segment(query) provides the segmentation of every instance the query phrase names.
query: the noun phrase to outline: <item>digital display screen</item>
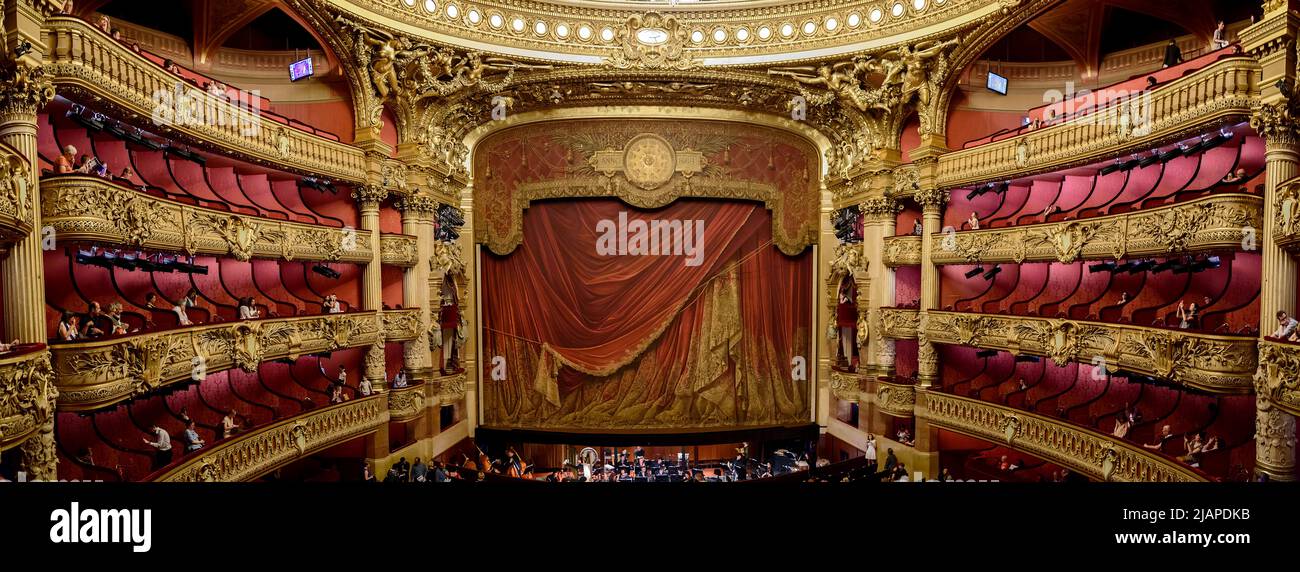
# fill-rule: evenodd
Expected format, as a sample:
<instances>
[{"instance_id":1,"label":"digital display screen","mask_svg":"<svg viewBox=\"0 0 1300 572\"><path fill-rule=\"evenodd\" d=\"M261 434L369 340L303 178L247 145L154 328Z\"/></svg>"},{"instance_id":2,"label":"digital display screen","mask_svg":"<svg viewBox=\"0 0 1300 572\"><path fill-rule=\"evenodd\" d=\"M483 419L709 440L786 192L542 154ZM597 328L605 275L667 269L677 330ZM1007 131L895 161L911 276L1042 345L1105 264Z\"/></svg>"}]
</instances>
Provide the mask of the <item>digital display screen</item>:
<instances>
[{"instance_id":1,"label":"digital display screen","mask_svg":"<svg viewBox=\"0 0 1300 572\"><path fill-rule=\"evenodd\" d=\"M1003 95L1007 95L1008 83L1007 78L991 72L988 75L987 86L989 90Z\"/></svg>"},{"instance_id":2,"label":"digital display screen","mask_svg":"<svg viewBox=\"0 0 1300 572\"><path fill-rule=\"evenodd\" d=\"M289 65L291 81L296 81L303 78L308 77L313 75L313 68L312 59L310 57L293 63Z\"/></svg>"}]
</instances>

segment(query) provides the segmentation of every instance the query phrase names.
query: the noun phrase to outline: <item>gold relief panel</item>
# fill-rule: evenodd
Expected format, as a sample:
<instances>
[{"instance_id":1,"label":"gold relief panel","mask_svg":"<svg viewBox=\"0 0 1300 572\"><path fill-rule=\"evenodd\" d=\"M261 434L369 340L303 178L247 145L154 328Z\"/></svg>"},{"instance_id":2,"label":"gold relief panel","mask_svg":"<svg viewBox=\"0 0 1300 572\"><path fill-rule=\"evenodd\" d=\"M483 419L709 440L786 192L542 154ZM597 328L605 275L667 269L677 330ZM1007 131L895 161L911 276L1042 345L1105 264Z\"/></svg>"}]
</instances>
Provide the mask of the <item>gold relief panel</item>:
<instances>
[{"instance_id":1,"label":"gold relief panel","mask_svg":"<svg viewBox=\"0 0 1300 572\"><path fill-rule=\"evenodd\" d=\"M468 380L467 373L464 372L434 379L433 382L437 384L439 404L442 406L452 405L457 403L464 399L466 395Z\"/></svg>"},{"instance_id":2,"label":"gold relief panel","mask_svg":"<svg viewBox=\"0 0 1300 572\"><path fill-rule=\"evenodd\" d=\"M937 185L948 189L1015 178L1089 164L1134 152L1147 151L1157 145L1194 135L1221 124L1242 121L1250 116L1258 95L1259 65L1251 58L1243 56L1224 59L1136 98L1126 98L1102 110L1032 132L1021 138L1005 140L943 154L938 162Z\"/></svg>"},{"instance_id":3,"label":"gold relief panel","mask_svg":"<svg viewBox=\"0 0 1300 572\"><path fill-rule=\"evenodd\" d=\"M51 48L46 55L45 69L60 93L80 92L121 113L154 120L167 133L200 145L218 147L227 154L270 167L350 182L364 182L366 178L366 159L363 150L347 144L283 125L261 115L255 104L233 102L214 97L163 69L79 18L56 16L47 18L41 40Z\"/></svg>"},{"instance_id":4,"label":"gold relief panel","mask_svg":"<svg viewBox=\"0 0 1300 572\"><path fill-rule=\"evenodd\" d=\"M1248 238L1244 229L1261 229L1263 199L1255 195L1224 193L1174 205L1124 214L1062 222L956 232L951 234L932 236L932 259L937 264L1052 262L1068 264L1079 260L1116 259L1127 257L1158 257L1192 252L1242 248ZM890 246L887 241L886 252L887 261Z\"/></svg>"},{"instance_id":5,"label":"gold relief panel","mask_svg":"<svg viewBox=\"0 0 1300 572\"><path fill-rule=\"evenodd\" d=\"M65 175L41 181L42 222L54 228L61 241L83 241L115 244L200 255L231 256L242 261L257 258L316 261L369 262L372 256L368 230L333 228L240 215L179 203L122 187L95 176Z\"/></svg>"},{"instance_id":6,"label":"gold relief panel","mask_svg":"<svg viewBox=\"0 0 1300 572\"><path fill-rule=\"evenodd\" d=\"M418 261L417 240L415 236L392 234L381 234L380 240L381 262L385 264L406 267L415 266Z\"/></svg>"},{"instance_id":7,"label":"gold relief panel","mask_svg":"<svg viewBox=\"0 0 1300 572\"><path fill-rule=\"evenodd\" d=\"M0 450L7 449L22 442L35 433L45 424L51 421L58 392L54 385L49 353L42 346L29 350L17 349L14 355L0 357Z\"/></svg>"},{"instance_id":8,"label":"gold relief panel","mask_svg":"<svg viewBox=\"0 0 1300 572\"><path fill-rule=\"evenodd\" d=\"M912 235L908 236L901 236L885 237L884 242L884 264L889 267L913 266L921 264L921 254L923 237Z\"/></svg>"},{"instance_id":9,"label":"gold relief panel","mask_svg":"<svg viewBox=\"0 0 1300 572\"><path fill-rule=\"evenodd\" d=\"M915 386L908 384L901 384L881 379L876 383L876 393L874 397L875 404L880 412L891 416L907 418L913 417L915 413L916 397Z\"/></svg>"},{"instance_id":10,"label":"gold relief panel","mask_svg":"<svg viewBox=\"0 0 1300 572\"><path fill-rule=\"evenodd\" d=\"M1210 392L1235 394L1251 393L1257 360L1254 337L1203 334L1184 330L1152 328L1106 323L998 315L930 311L925 333L930 342L962 345L1049 357L1059 365L1071 362L1091 363L1100 358L1111 368L1158 377Z\"/></svg>"},{"instance_id":11,"label":"gold relief panel","mask_svg":"<svg viewBox=\"0 0 1300 572\"><path fill-rule=\"evenodd\" d=\"M1272 221L1275 242L1293 254L1300 254L1300 178L1290 180L1279 185L1272 205L1273 217Z\"/></svg>"},{"instance_id":12,"label":"gold relief panel","mask_svg":"<svg viewBox=\"0 0 1300 572\"><path fill-rule=\"evenodd\" d=\"M1271 341L1260 341L1259 346L1259 361L1260 367L1256 385L1257 394L1267 397L1272 404L1292 415L1300 416L1300 344Z\"/></svg>"},{"instance_id":13,"label":"gold relief panel","mask_svg":"<svg viewBox=\"0 0 1300 572\"><path fill-rule=\"evenodd\" d=\"M418 308L395 310L384 310L382 315L383 321L383 339L387 341L408 341L416 339L422 330L421 323L421 316L422 310Z\"/></svg>"},{"instance_id":14,"label":"gold relief panel","mask_svg":"<svg viewBox=\"0 0 1300 572\"><path fill-rule=\"evenodd\" d=\"M425 384L420 384L402 388L390 389L388 393L388 404L391 421L402 422L417 418L425 412Z\"/></svg>"},{"instance_id":15,"label":"gold relief panel","mask_svg":"<svg viewBox=\"0 0 1300 572\"><path fill-rule=\"evenodd\" d=\"M762 201L773 213L773 242L785 253L793 256L817 241L820 212L820 156L814 143L781 129L722 121L642 119L576 120L537 122L489 134L475 147L475 239L497 254L509 254L522 240L523 213L532 201L558 198L614 197L638 208L658 208L685 197Z\"/></svg>"},{"instance_id":16,"label":"gold relief panel","mask_svg":"<svg viewBox=\"0 0 1300 572\"><path fill-rule=\"evenodd\" d=\"M6 145L0 145L0 241L21 239L32 231L31 210L35 195L32 188L31 177L25 160L15 151Z\"/></svg>"},{"instance_id":17,"label":"gold relief panel","mask_svg":"<svg viewBox=\"0 0 1300 572\"><path fill-rule=\"evenodd\" d=\"M832 396L839 400L854 403L859 403L862 387L862 380L861 375L834 370L830 373L830 383L829 387Z\"/></svg>"},{"instance_id":18,"label":"gold relief panel","mask_svg":"<svg viewBox=\"0 0 1300 572\"><path fill-rule=\"evenodd\" d=\"M920 320L919 309L880 308L883 335L888 338L897 339L916 339Z\"/></svg>"},{"instance_id":19,"label":"gold relief panel","mask_svg":"<svg viewBox=\"0 0 1300 572\"><path fill-rule=\"evenodd\" d=\"M285 464L304 457L312 453L374 431L389 422L388 397L383 394L377 394L302 414L221 442L200 452L157 478L155 482L235 482L250 481Z\"/></svg>"},{"instance_id":20,"label":"gold relief panel","mask_svg":"<svg viewBox=\"0 0 1300 572\"><path fill-rule=\"evenodd\" d=\"M283 358L295 359L306 354L374 344L380 339L380 317L374 311L313 316L229 322L115 338L56 345L50 349L60 397L58 404L61 410L75 411L92 410L143 394L172 383L191 379L200 380L209 374L237 367L247 371L256 371L261 362Z\"/></svg>"},{"instance_id":21,"label":"gold relief panel","mask_svg":"<svg viewBox=\"0 0 1300 572\"><path fill-rule=\"evenodd\" d=\"M925 405L922 415L931 425L988 440L1066 467L1099 481L1132 482L1186 482L1207 481L1206 477L1176 460L1088 429L1067 424L1055 419L974 399L926 391L923 395Z\"/></svg>"}]
</instances>

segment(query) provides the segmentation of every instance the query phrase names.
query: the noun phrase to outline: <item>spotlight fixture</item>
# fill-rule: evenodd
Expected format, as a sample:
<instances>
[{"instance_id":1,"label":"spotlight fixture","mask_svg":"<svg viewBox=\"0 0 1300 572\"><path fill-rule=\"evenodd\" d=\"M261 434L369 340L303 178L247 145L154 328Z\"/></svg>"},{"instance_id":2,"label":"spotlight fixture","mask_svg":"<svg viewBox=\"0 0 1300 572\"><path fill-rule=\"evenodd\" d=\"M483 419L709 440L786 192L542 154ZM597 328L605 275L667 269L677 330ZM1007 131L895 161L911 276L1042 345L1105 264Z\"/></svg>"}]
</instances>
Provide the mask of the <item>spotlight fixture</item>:
<instances>
[{"instance_id":1,"label":"spotlight fixture","mask_svg":"<svg viewBox=\"0 0 1300 572\"><path fill-rule=\"evenodd\" d=\"M983 266L977 266L973 269L964 274L967 279L972 279L977 276L984 272Z\"/></svg>"},{"instance_id":2,"label":"spotlight fixture","mask_svg":"<svg viewBox=\"0 0 1300 572\"><path fill-rule=\"evenodd\" d=\"M983 275L983 277L986 281L990 281L994 279L1002 270L1000 265L996 265Z\"/></svg>"},{"instance_id":3,"label":"spotlight fixture","mask_svg":"<svg viewBox=\"0 0 1300 572\"><path fill-rule=\"evenodd\" d=\"M1161 161L1160 156L1158 150L1152 150L1149 156L1139 161L1139 167L1144 168L1157 163Z\"/></svg>"},{"instance_id":4,"label":"spotlight fixture","mask_svg":"<svg viewBox=\"0 0 1300 572\"><path fill-rule=\"evenodd\" d=\"M1113 164L1103 167L1100 171L1100 175L1104 176L1121 170L1123 165L1121 160L1117 159Z\"/></svg>"},{"instance_id":5,"label":"spotlight fixture","mask_svg":"<svg viewBox=\"0 0 1300 572\"><path fill-rule=\"evenodd\" d=\"M988 358L996 356L999 352L996 350L982 350L975 353L977 358Z\"/></svg>"},{"instance_id":6,"label":"spotlight fixture","mask_svg":"<svg viewBox=\"0 0 1300 572\"><path fill-rule=\"evenodd\" d=\"M1035 356L1027 355L1017 355L1014 359L1015 362L1022 363L1037 363L1041 361L1039 357Z\"/></svg>"},{"instance_id":7,"label":"spotlight fixture","mask_svg":"<svg viewBox=\"0 0 1300 572\"><path fill-rule=\"evenodd\" d=\"M1116 264L1113 262L1102 262L1102 263L1088 266L1089 273L1110 272L1114 272L1116 268Z\"/></svg>"},{"instance_id":8,"label":"spotlight fixture","mask_svg":"<svg viewBox=\"0 0 1300 572\"><path fill-rule=\"evenodd\" d=\"M312 271L316 273L331 279L337 279L341 277L341 273L323 264L317 264L312 267Z\"/></svg>"},{"instance_id":9,"label":"spotlight fixture","mask_svg":"<svg viewBox=\"0 0 1300 572\"><path fill-rule=\"evenodd\" d=\"M23 40L16 46L14 50L14 54L15 58L20 58L25 55L31 52L33 48L32 44L28 40Z\"/></svg>"}]
</instances>

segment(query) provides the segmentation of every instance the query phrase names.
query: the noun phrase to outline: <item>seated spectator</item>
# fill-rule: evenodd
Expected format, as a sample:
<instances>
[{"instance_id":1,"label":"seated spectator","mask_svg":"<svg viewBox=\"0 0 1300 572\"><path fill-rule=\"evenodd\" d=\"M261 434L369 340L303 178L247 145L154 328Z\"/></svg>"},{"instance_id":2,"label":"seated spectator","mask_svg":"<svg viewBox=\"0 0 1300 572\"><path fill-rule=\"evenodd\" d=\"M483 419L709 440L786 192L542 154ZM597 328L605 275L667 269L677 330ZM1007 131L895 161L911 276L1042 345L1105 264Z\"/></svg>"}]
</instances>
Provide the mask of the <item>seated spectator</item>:
<instances>
[{"instance_id":1,"label":"seated spectator","mask_svg":"<svg viewBox=\"0 0 1300 572\"><path fill-rule=\"evenodd\" d=\"M165 59L163 63L164 70L168 72L179 76L181 73L179 66L169 59Z\"/></svg>"},{"instance_id":2,"label":"seated spectator","mask_svg":"<svg viewBox=\"0 0 1300 572\"><path fill-rule=\"evenodd\" d=\"M74 15L74 4L73 0L66 0L63 4L60 10L60 15Z\"/></svg>"},{"instance_id":3,"label":"seated spectator","mask_svg":"<svg viewBox=\"0 0 1300 572\"><path fill-rule=\"evenodd\" d=\"M65 311L62 315L57 330L57 339L60 341L74 341L81 338L79 323L79 317L74 314Z\"/></svg>"},{"instance_id":4,"label":"seated spectator","mask_svg":"<svg viewBox=\"0 0 1300 572\"><path fill-rule=\"evenodd\" d=\"M1196 434L1184 435L1184 455L1179 456L1178 460L1194 467L1199 466L1200 456L1203 451L1204 442L1201 432Z\"/></svg>"},{"instance_id":5,"label":"seated spectator","mask_svg":"<svg viewBox=\"0 0 1300 572\"><path fill-rule=\"evenodd\" d=\"M103 336L106 333L99 327L98 320L105 317L103 312L99 303L92 301L89 305L87 314L83 321L81 333L81 337L86 338L95 338Z\"/></svg>"},{"instance_id":6,"label":"seated spectator","mask_svg":"<svg viewBox=\"0 0 1300 572\"><path fill-rule=\"evenodd\" d=\"M1125 415L1121 414L1117 419L1112 434L1114 436L1122 439L1126 437L1132 425Z\"/></svg>"},{"instance_id":7,"label":"seated spectator","mask_svg":"<svg viewBox=\"0 0 1300 572\"><path fill-rule=\"evenodd\" d=\"M1278 311L1276 314L1279 326L1277 330L1270 337L1285 340L1290 337L1295 333L1300 322L1288 315L1286 311Z\"/></svg>"},{"instance_id":8,"label":"seated spectator","mask_svg":"<svg viewBox=\"0 0 1300 572\"><path fill-rule=\"evenodd\" d=\"M914 222L912 234L916 236L922 236L924 233L923 225L921 219L916 219Z\"/></svg>"},{"instance_id":9,"label":"seated spectator","mask_svg":"<svg viewBox=\"0 0 1300 572\"><path fill-rule=\"evenodd\" d=\"M224 439L232 437L238 430L237 415L235 409L230 409L223 417L221 421L221 438Z\"/></svg>"},{"instance_id":10,"label":"seated spectator","mask_svg":"<svg viewBox=\"0 0 1300 572\"><path fill-rule=\"evenodd\" d=\"M74 169L76 173L83 174L90 174L95 165L94 165L89 156L84 154L79 156Z\"/></svg>"},{"instance_id":11,"label":"seated spectator","mask_svg":"<svg viewBox=\"0 0 1300 572\"><path fill-rule=\"evenodd\" d=\"M1002 471L1009 471L1011 466L1007 455L1002 455L999 460L998 465L998 469Z\"/></svg>"},{"instance_id":12,"label":"seated spectator","mask_svg":"<svg viewBox=\"0 0 1300 572\"><path fill-rule=\"evenodd\" d=\"M132 42L130 46L131 50L136 53L141 53L142 51L137 42Z\"/></svg>"},{"instance_id":13,"label":"seated spectator","mask_svg":"<svg viewBox=\"0 0 1300 572\"><path fill-rule=\"evenodd\" d=\"M76 168L73 163L76 160L77 150L73 145L68 145L63 148L63 153L54 160L56 174L66 174L75 172Z\"/></svg>"},{"instance_id":14,"label":"seated spectator","mask_svg":"<svg viewBox=\"0 0 1300 572\"><path fill-rule=\"evenodd\" d=\"M198 294L197 290L192 288L180 302L171 309L176 313L178 320L180 326L189 326L194 325L187 315L187 309L197 305Z\"/></svg>"},{"instance_id":15,"label":"seated spectator","mask_svg":"<svg viewBox=\"0 0 1300 572\"><path fill-rule=\"evenodd\" d=\"M980 230L980 222L977 213L972 211L968 220L968 225L970 230Z\"/></svg>"},{"instance_id":16,"label":"seated spectator","mask_svg":"<svg viewBox=\"0 0 1300 572\"><path fill-rule=\"evenodd\" d=\"M1223 179L1221 183L1230 185L1245 182L1248 178L1246 168L1238 168Z\"/></svg>"},{"instance_id":17,"label":"seated spectator","mask_svg":"<svg viewBox=\"0 0 1300 572\"><path fill-rule=\"evenodd\" d=\"M256 307L253 297L246 297L240 299L238 310L240 320L255 319L261 318L260 312Z\"/></svg>"},{"instance_id":18,"label":"seated spectator","mask_svg":"<svg viewBox=\"0 0 1300 572\"><path fill-rule=\"evenodd\" d=\"M1166 443L1175 437L1171 433L1171 425L1163 425L1161 431L1155 442L1148 444L1144 444L1143 447L1150 450L1154 450L1163 452Z\"/></svg>"},{"instance_id":19,"label":"seated spectator","mask_svg":"<svg viewBox=\"0 0 1300 572\"><path fill-rule=\"evenodd\" d=\"M117 302L110 303L108 312L106 316L109 323L110 331L110 335L118 335L128 333L128 327L126 323L122 318L123 307L121 303Z\"/></svg>"},{"instance_id":20,"label":"seated spectator","mask_svg":"<svg viewBox=\"0 0 1300 572\"><path fill-rule=\"evenodd\" d=\"M340 404L349 400L348 396L343 391L343 386L339 385L332 385L329 401L330 404Z\"/></svg>"},{"instance_id":21,"label":"seated spectator","mask_svg":"<svg viewBox=\"0 0 1300 572\"><path fill-rule=\"evenodd\" d=\"M145 295L145 308L151 310L158 309L157 302L157 295L151 292Z\"/></svg>"},{"instance_id":22,"label":"seated spectator","mask_svg":"<svg viewBox=\"0 0 1300 572\"><path fill-rule=\"evenodd\" d=\"M213 80L208 83L207 90L209 94L215 97L222 98L226 97L228 88L224 83Z\"/></svg>"},{"instance_id":23,"label":"seated spectator","mask_svg":"<svg viewBox=\"0 0 1300 572\"><path fill-rule=\"evenodd\" d=\"M107 34L112 34L112 28L111 23L109 19L106 15L100 15L96 23L96 27L102 31Z\"/></svg>"},{"instance_id":24,"label":"seated spectator","mask_svg":"<svg viewBox=\"0 0 1300 572\"><path fill-rule=\"evenodd\" d=\"M110 34L113 39L120 42L123 38L120 28L112 28L111 34Z\"/></svg>"},{"instance_id":25,"label":"seated spectator","mask_svg":"<svg viewBox=\"0 0 1300 572\"><path fill-rule=\"evenodd\" d=\"M203 448L205 444L197 432L195 422L191 420L187 423L184 435L186 446L186 452L196 451Z\"/></svg>"},{"instance_id":26,"label":"seated spectator","mask_svg":"<svg viewBox=\"0 0 1300 572\"><path fill-rule=\"evenodd\" d=\"M411 469L411 482L426 482L428 470L427 466L421 462L420 458L416 457Z\"/></svg>"},{"instance_id":27,"label":"seated spectator","mask_svg":"<svg viewBox=\"0 0 1300 572\"><path fill-rule=\"evenodd\" d=\"M396 388L400 388L407 387L408 383L407 373L403 367L392 379L392 387Z\"/></svg>"},{"instance_id":28,"label":"seated spectator","mask_svg":"<svg viewBox=\"0 0 1300 572\"><path fill-rule=\"evenodd\" d=\"M1146 78L1147 84L1147 89L1149 89L1157 87L1158 83L1157 79L1153 76L1149 76Z\"/></svg>"}]
</instances>

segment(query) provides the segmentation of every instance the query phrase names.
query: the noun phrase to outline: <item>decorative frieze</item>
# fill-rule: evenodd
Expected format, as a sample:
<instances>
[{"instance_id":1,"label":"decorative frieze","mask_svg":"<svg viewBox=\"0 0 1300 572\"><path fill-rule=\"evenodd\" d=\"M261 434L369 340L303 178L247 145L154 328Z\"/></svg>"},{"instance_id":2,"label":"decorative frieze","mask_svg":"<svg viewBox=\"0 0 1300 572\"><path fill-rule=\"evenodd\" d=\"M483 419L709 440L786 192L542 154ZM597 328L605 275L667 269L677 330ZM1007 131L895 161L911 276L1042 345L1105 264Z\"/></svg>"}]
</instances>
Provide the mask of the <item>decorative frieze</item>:
<instances>
[{"instance_id":1,"label":"decorative frieze","mask_svg":"<svg viewBox=\"0 0 1300 572\"><path fill-rule=\"evenodd\" d=\"M933 426L991 441L1071 469L1098 481L1137 482L1186 482L1207 481L1205 477L1176 460L1097 432L1065 423L1059 420L970 398L924 391L922 416Z\"/></svg>"},{"instance_id":2,"label":"decorative frieze","mask_svg":"<svg viewBox=\"0 0 1300 572\"><path fill-rule=\"evenodd\" d=\"M1259 373L1256 383L1256 394L1268 398L1273 404L1293 415L1300 416L1300 344L1271 341L1260 341L1259 346Z\"/></svg>"},{"instance_id":3,"label":"decorative frieze","mask_svg":"<svg viewBox=\"0 0 1300 572\"><path fill-rule=\"evenodd\" d=\"M381 336L381 320L378 312L355 312L350 313L230 322L121 337L57 345L51 347L52 361L60 396L59 410L78 411L95 409L150 392L160 387L186 380L201 380L210 374L237 367L246 371L256 371L262 362L281 358L294 359L307 354L375 344Z\"/></svg>"},{"instance_id":4,"label":"decorative frieze","mask_svg":"<svg viewBox=\"0 0 1300 572\"><path fill-rule=\"evenodd\" d=\"M252 431L203 449L178 466L157 477L154 482L235 482L250 481L288 463L305 457L312 453L374 431L390 421L388 397L382 393L308 412Z\"/></svg>"},{"instance_id":5,"label":"decorative frieze","mask_svg":"<svg viewBox=\"0 0 1300 572\"><path fill-rule=\"evenodd\" d=\"M372 257L368 230L328 227L242 215L180 203L124 188L99 177L79 175L65 175L43 180L41 184L43 223L54 228L60 241L82 241L186 253L190 255L230 256L242 261L257 258L315 261L369 262Z\"/></svg>"},{"instance_id":6,"label":"decorative frieze","mask_svg":"<svg viewBox=\"0 0 1300 572\"><path fill-rule=\"evenodd\" d=\"M1189 202L1117 215L1060 222L955 232L931 236L935 264L1055 262L1066 264L1084 260L1171 256L1190 252L1241 249L1262 226L1262 197L1244 194L1218 194Z\"/></svg>"},{"instance_id":7,"label":"decorative frieze","mask_svg":"<svg viewBox=\"0 0 1300 572\"><path fill-rule=\"evenodd\" d=\"M49 353L42 346L29 351L18 350L17 354L0 358L0 451L26 440L52 420L54 405L58 392L54 385Z\"/></svg>"},{"instance_id":8,"label":"decorative frieze","mask_svg":"<svg viewBox=\"0 0 1300 572\"><path fill-rule=\"evenodd\" d=\"M880 412L891 416L909 418L915 416L916 392L914 385L896 383L883 380L877 381L874 399L877 407Z\"/></svg>"},{"instance_id":9,"label":"decorative frieze","mask_svg":"<svg viewBox=\"0 0 1300 572\"><path fill-rule=\"evenodd\" d=\"M885 337L895 339L916 339L921 314L915 309L880 308L882 333Z\"/></svg>"},{"instance_id":10,"label":"decorative frieze","mask_svg":"<svg viewBox=\"0 0 1300 572\"><path fill-rule=\"evenodd\" d=\"M417 338L422 330L421 323L421 316L422 310L418 308L395 310L384 310L382 315L383 319L383 338L387 341L409 341Z\"/></svg>"},{"instance_id":11,"label":"decorative frieze","mask_svg":"<svg viewBox=\"0 0 1300 572\"><path fill-rule=\"evenodd\" d=\"M991 349L1049 357L1060 366L1069 362L1101 363L1108 368L1149 375L1215 393L1251 393L1257 358L1254 337L1214 335L1184 330L1141 327L1128 325L1031 317L930 311L925 333L929 341Z\"/></svg>"},{"instance_id":12,"label":"decorative frieze","mask_svg":"<svg viewBox=\"0 0 1300 572\"><path fill-rule=\"evenodd\" d=\"M0 241L18 240L32 232L32 206L36 194L31 187L30 172L25 161L18 152L7 146L0 144Z\"/></svg>"},{"instance_id":13,"label":"decorative frieze","mask_svg":"<svg viewBox=\"0 0 1300 572\"><path fill-rule=\"evenodd\" d=\"M402 388L391 389L388 393L388 403L391 421L404 422L417 418L425 412L425 391L426 387L423 383Z\"/></svg>"},{"instance_id":14,"label":"decorative frieze","mask_svg":"<svg viewBox=\"0 0 1300 572\"><path fill-rule=\"evenodd\" d=\"M919 265L922 260L922 237L914 235L888 237L884 238L883 255L884 264L889 267L912 266Z\"/></svg>"},{"instance_id":15,"label":"decorative frieze","mask_svg":"<svg viewBox=\"0 0 1300 572\"><path fill-rule=\"evenodd\" d=\"M381 262L385 264L406 267L414 267L418 262L417 238L409 235L383 234L380 238Z\"/></svg>"}]
</instances>

